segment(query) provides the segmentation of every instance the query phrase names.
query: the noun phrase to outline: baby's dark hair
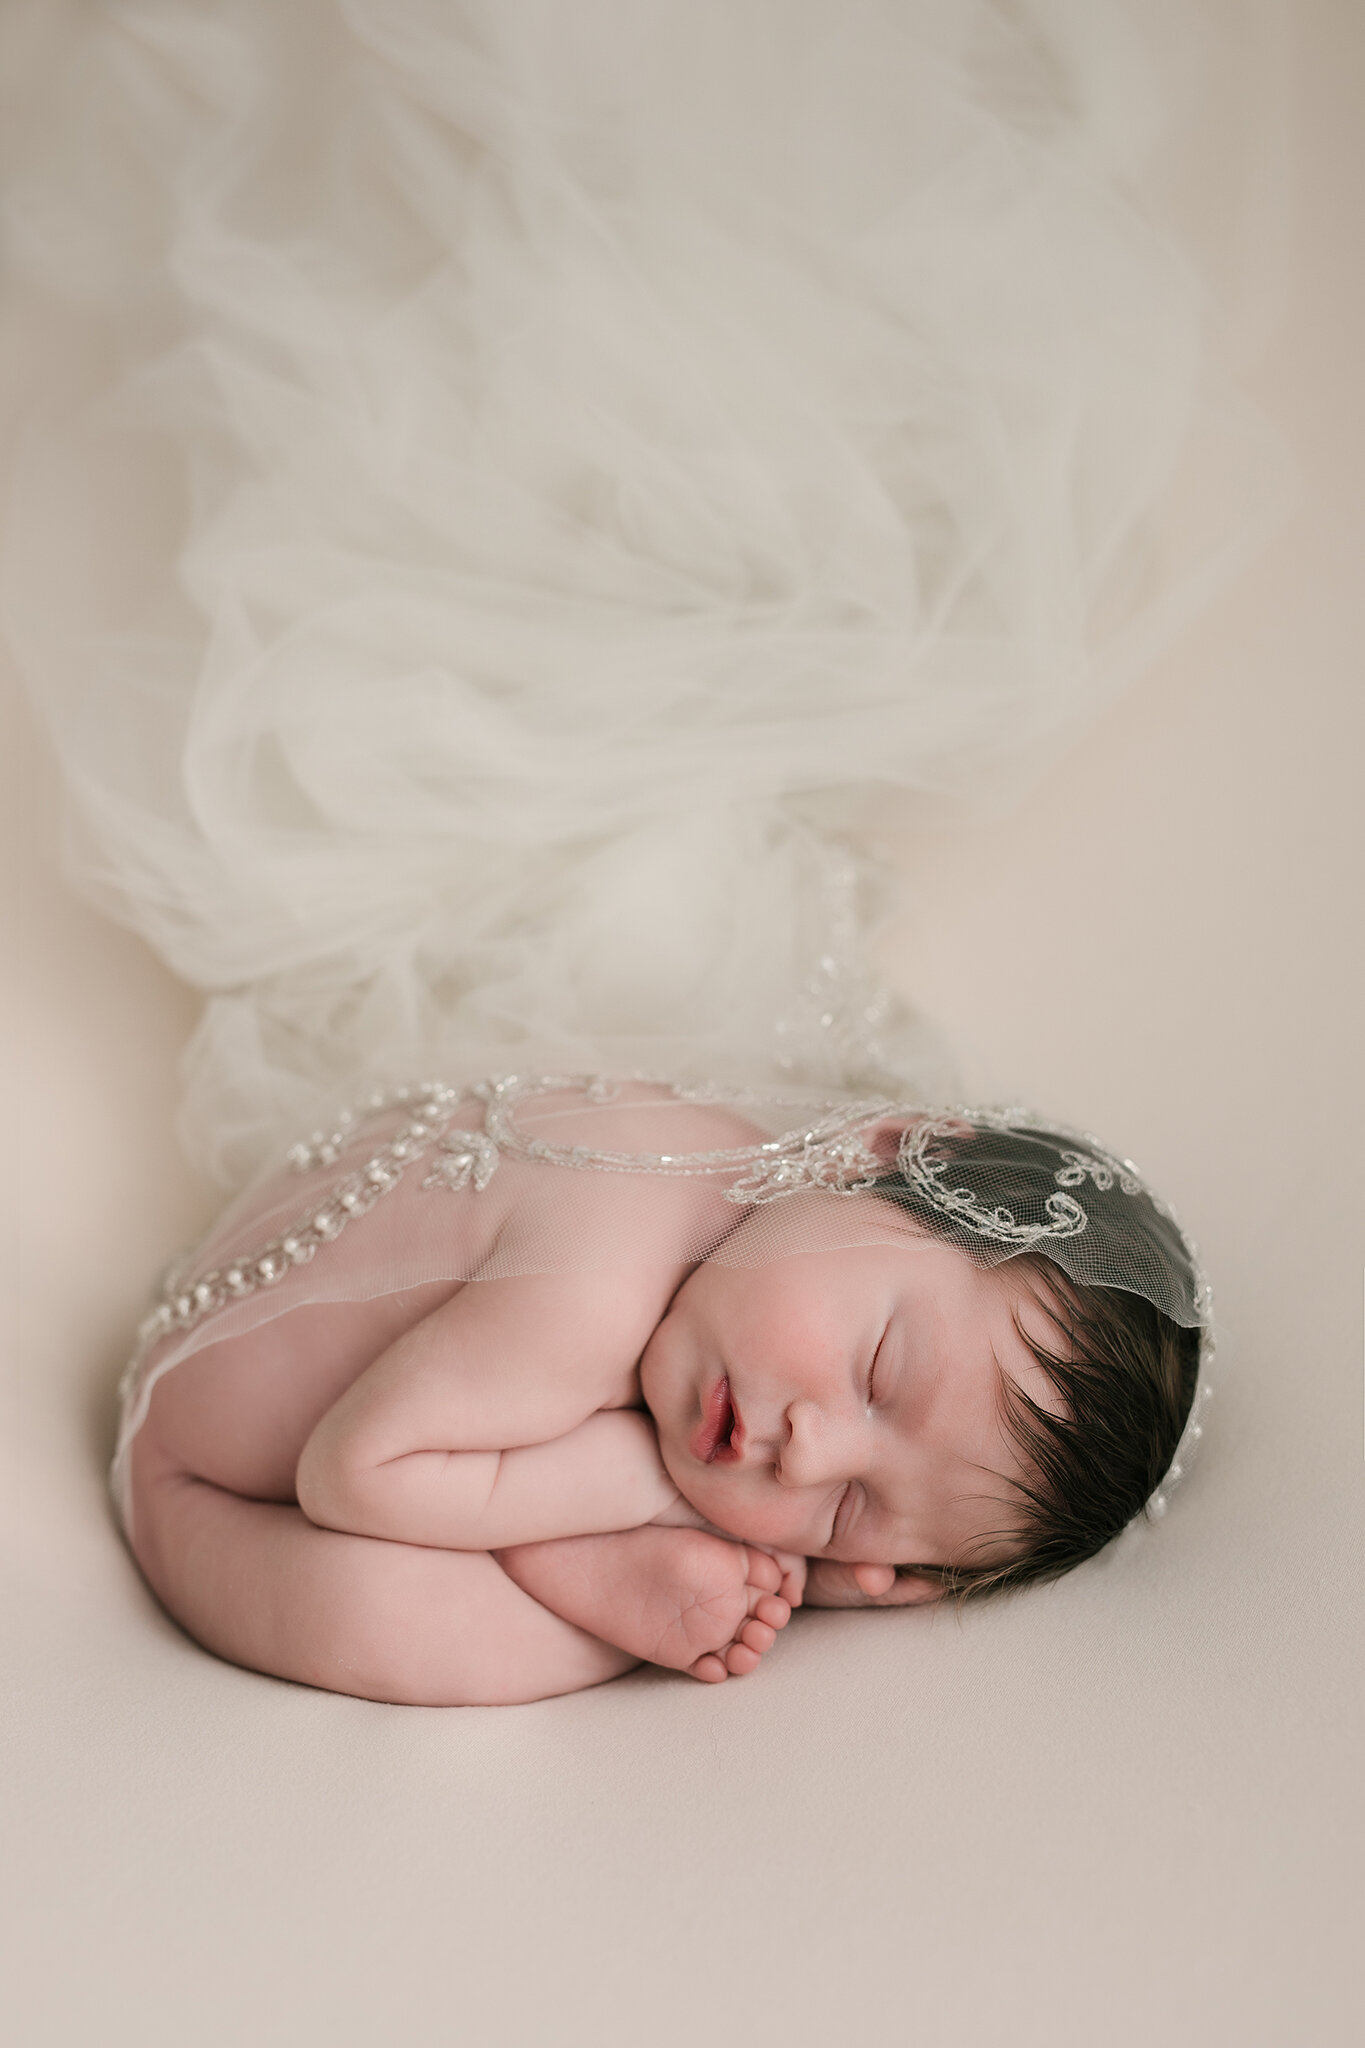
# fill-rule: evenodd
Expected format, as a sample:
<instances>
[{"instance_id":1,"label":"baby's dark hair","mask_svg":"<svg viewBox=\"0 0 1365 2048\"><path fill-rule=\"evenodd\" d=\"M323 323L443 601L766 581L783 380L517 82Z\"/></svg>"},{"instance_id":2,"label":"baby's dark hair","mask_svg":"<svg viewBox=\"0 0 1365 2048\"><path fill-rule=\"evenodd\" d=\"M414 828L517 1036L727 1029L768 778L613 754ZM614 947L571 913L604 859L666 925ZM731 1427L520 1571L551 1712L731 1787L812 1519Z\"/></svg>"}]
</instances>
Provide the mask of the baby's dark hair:
<instances>
[{"instance_id":1,"label":"baby's dark hair","mask_svg":"<svg viewBox=\"0 0 1365 2048\"><path fill-rule=\"evenodd\" d=\"M1014 1254L1009 1267L1027 1275L1031 1291L1056 1331L1055 1342L1042 1342L1015 1318L1020 1335L1059 1397L1060 1414L1043 1407L1002 1375L1002 1414L1006 1432L1023 1459L1027 1477L1015 1482L1008 1534L1017 1552L1004 1561L903 1564L899 1573L938 1580L946 1593L963 1600L1057 1578L1101 1549L1146 1507L1171 1465L1193 1405L1201 1352L1202 1328L1184 1326L1142 1295L1120 1287L1079 1282L1037 1250ZM1116 1186L1108 1190L1086 1188L1086 1205L1096 1239L1122 1237L1169 1262L1177 1284L1195 1290L1188 1249L1150 1196L1125 1194ZM1024 1211L1034 1179L1040 1191L1055 1187L1055 1151L1020 1134L981 1133L953 1146L953 1179L970 1176L975 1151L989 1154L993 1173L1000 1173L1002 1142L1013 1154L1011 1199ZM907 1209L937 1234L968 1248L963 1233L925 1203L921 1192L898 1173L878 1182L876 1193Z\"/></svg>"},{"instance_id":2,"label":"baby's dark hair","mask_svg":"<svg viewBox=\"0 0 1365 2048\"><path fill-rule=\"evenodd\" d=\"M1140 1296L1117 1288L1076 1285L1038 1255L1023 1255L1013 1264L1029 1266L1038 1298L1059 1330L1056 1346L1043 1346L1018 1324L1021 1336L1059 1394L1065 1412L1055 1415L1008 1381L1003 1390L1004 1425L1032 1477L1015 1483L1015 1530L1024 1537L1021 1553L1004 1562L911 1567L918 1575L939 1578L946 1592L965 1599L1058 1577L1102 1549L1144 1507L1169 1469L1193 1402L1202 1333L1180 1326Z\"/></svg>"}]
</instances>

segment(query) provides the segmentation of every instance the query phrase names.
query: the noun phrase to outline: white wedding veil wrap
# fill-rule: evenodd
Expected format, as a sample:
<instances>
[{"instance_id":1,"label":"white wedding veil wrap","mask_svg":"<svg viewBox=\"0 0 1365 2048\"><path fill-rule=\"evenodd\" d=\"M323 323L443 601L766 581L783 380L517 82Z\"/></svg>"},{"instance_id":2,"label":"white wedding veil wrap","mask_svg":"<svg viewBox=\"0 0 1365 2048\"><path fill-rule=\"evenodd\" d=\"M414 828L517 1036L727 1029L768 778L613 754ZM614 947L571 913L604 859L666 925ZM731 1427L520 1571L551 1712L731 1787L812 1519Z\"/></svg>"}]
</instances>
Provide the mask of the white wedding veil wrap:
<instances>
[{"instance_id":1,"label":"white wedding veil wrap","mask_svg":"<svg viewBox=\"0 0 1365 2048\"><path fill-rule=\"evenodd\" d=\"M925 1100L950 1087L942 1056L866 978L860 948L872 878L857 833L884 793L954 790L1046 750L1111 697L1258 538L1278 488L1264 442L1214 375L1229 273L1178 236L1163 196L1211 84L1250 79L1260 9L1082 0L495 0L115 0L99 9L13 4L2 31L13 83L4 226L10 276L70 323L23 457L9 520L4 614L71 789L73 871L207 1000L187 1064L186 1134L195 1158L235 1185L361 1081L568 1068L790 1080Z\"/></svg>"}]
</instances>

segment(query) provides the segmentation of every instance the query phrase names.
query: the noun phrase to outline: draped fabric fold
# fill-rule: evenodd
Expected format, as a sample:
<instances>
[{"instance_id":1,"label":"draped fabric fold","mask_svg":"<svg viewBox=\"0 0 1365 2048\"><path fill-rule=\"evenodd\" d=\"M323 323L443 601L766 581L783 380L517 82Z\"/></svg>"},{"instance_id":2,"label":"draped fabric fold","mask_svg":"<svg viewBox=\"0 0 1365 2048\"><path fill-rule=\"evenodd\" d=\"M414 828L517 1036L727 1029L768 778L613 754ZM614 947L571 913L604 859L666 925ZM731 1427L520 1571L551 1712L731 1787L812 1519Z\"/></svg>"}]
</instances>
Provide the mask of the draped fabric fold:
<instances>
[{"instance_id":1,"label":"draped fabric fold","mask_svg":"<svg viewBox=\"0 0 1365 2048\"><path fill-rule=\"evenodd\" d=\"M601 1067L939 1094L944 1055L869 979L861 951L876 887L859 835L875 799L961 789L1046 752L1113 695L1257 538L1277 490L1265 443L1208 370L1215 283L1160 219L1161 170L1220 55L1201 10L1045 0L582 0L344 0L344 4L119 0L97 10L16 7L7 33L32 75L10 150L5 228L12 275L71 319L81 395L30 433L8 520L5 621L63 758L82 882L207 997L188 1063L187 1133L198 1159L236 1183L339 1092L416 1073Z\"/></svg>"}]
</instances>

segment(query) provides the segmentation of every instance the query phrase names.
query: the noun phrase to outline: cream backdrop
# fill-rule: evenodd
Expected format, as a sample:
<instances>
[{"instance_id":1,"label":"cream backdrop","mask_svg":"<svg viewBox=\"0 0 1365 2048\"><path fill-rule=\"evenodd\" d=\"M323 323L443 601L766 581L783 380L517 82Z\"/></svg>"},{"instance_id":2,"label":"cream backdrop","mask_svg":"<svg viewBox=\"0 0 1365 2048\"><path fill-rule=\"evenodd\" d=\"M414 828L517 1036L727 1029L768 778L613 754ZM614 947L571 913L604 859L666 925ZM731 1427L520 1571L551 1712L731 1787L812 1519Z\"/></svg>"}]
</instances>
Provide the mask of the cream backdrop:
<instances>
[{"instance_id":1,"label":"cream backdrop","mask_svg":"<svg viewBox=\"0 0 1365 2048\"><path fill-rule=\"evenodd\" d=\"M173 1067L195 1007L136 944L77 905L57 877L54 777L8 676L3 722L8 1119L3 1459L3 1973L7 2038L20 2043L483 2044L925 2042L926 2048L1354 2044L1365 2031L1359 1968L1362 1816L1362 888L1362 302L1359 227L1365 12L1354 0L1301 0L1295 9L1297 177L1282 328L1249 381L1298 452L1299 509L1256 566L1014 816L904 839L918 905L889 946L896 977L956 1038L978 1093L1024 1095L1128 1146L1196 1228L1218 1287L1226 1365L1199 1468L1159 1531L1126 1542L1055 1589L968 1615L801 1616L755 1678L711 1691L654 1671L589 1694L510 1710L411 1711L327 1696L222 1666L195 1648L156 1610L115 1537L103 1488L115 1369L155 1267L211 1210L172 1146ZM10 333L6 428L42 360L41 334ZM1069 876L1064 916L1024 881L1060 868Z\"/></svg>"}]
</instances>

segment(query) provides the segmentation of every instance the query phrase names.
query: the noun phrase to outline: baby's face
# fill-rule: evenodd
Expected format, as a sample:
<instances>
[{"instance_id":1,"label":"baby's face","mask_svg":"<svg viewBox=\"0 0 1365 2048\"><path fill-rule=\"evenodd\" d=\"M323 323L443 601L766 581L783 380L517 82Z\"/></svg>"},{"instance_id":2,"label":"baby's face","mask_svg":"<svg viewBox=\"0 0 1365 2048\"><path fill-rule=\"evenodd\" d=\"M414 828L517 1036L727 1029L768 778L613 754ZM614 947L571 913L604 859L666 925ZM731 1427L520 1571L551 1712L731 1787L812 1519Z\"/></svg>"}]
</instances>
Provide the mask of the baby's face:
<instances>
[{"instance_id":1,"label":"baby's face","mask_svg":"<svg viewBox=\"0 0 1365 2048\"><path fill-rule=\"evenodd\" d=\"M892 1205L871 1196L874 1242L830 1251L822 1206L848 1197L810 1193L784 1203L783 1255L755 1267L703 1263L682 1286L644 1354L640 1375L667 1469L684 1497L719 1528L748 1541L852 1563L995 1563L1018 1549L1009 1481L1025 1476L1022 1461L1003 1429L1001 1372L1042 1406L1057 1411L1058 1397L1014 1323L1046 1347L1058 1343L1057 1330L1012 1261L983 1271L958 1250L923 1232ZM747 1221L729 1243L741 1252Z\"/></svg>"}]
</instances>

